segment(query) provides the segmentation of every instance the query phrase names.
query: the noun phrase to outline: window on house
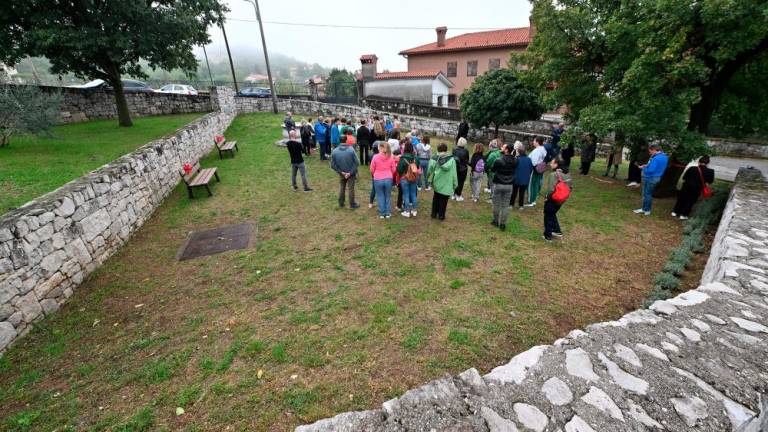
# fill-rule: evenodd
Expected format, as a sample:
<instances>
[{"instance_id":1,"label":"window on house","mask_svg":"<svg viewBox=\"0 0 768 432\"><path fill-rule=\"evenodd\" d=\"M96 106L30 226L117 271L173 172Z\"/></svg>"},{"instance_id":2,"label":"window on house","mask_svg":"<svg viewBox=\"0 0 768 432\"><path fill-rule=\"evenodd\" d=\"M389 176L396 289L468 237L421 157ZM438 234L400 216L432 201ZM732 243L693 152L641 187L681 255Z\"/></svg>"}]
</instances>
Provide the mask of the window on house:
<instances>
[{"instance_id":1,"label":"window on house","mask_svg":"<svg viewBox=\"0 0 768 432\"><path fill-rule=\"evenodd\" d=\"M472 61L468 61L467 64L467 76L477 76L477 70L478 62L479 61L476 60Z\"/></svg>"},{"instance_id":2,"label":"window on house","mask_svg":"<svg viewBox=\"0 0 768 432\"><path fill-rule=\"evenodd\" d=\"M457 62L448 62L447 65L447 77L456 77L457 75Z\"/></svg>"},{"instance_id":3,"label":"window on house","mask_svg":"<svg viewBox=\"0 0 768 432\"><path fill-rule=\"evenodd\" d=\"M455 106L457 102L457 95L455 94L449 94L448 97L448 105L451 106Z\"/></svg>"},{"instance_id":4,"label":"window on house","mask_svg":"<svg viewBox=\"0 0 768 432\"><path fill-rule=\"evenodd\" d=\"M491 58L493 59L489 59L489 65L488 69L491 70L495 70L500 68L500 59L498 58Z\"/></svg>"}]
</instances>

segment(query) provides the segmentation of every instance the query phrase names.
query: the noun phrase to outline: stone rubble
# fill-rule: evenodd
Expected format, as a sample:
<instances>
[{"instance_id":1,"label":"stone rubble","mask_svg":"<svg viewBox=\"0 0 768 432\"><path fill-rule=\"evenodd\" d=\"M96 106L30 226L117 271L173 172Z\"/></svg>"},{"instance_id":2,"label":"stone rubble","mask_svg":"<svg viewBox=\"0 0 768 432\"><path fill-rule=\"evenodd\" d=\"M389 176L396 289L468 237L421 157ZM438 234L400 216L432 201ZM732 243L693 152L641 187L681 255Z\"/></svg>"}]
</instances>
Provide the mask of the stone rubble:
<instances>
[{"instance_id":1,"label":"stone rubble","mask_svg":"<svg viewBox=\"0 0 768 432\"><path fill-rule=\"evenodd\" d=\"M738 176L718 230L700 287L669 300L655 302L650 309L632 312L615 321L590 325L585 331L573 331L550 346L538 346L519 354L482 377L473 368L455 377L445 377L409 391L401 397L385 403L384 408L338 416L296 428L301 432L326 432L343 430L378 431L477 431L528 430L578 432L613 431L688 430L754 432L768 429L768 300L768 266L764 250L768 250L768 236L755 235L755 228L763 232L768 223L764 203L768 202L768 182L755 170L743 169ZM729 247L734 239L741 240L747 252Z\"/></svg>"}]
</instances>

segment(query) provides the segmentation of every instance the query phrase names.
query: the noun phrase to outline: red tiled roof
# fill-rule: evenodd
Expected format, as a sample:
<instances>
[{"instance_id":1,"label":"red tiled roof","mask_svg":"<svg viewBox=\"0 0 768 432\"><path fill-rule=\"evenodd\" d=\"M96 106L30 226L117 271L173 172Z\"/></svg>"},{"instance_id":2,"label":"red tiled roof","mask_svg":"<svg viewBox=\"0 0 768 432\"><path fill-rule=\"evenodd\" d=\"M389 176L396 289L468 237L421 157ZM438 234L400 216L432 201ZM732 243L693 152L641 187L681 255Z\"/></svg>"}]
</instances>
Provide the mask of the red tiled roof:
<instances>
[{"instance_id":1,"label":"red tiled roof","mask_svg":"<svg viewBox=\"0 0 768 432\"><path fill-rule=\"evenodd\" d=\"M531 41L529 34L529 27L522 28L512 28L499 30L469 33L464 34L446 39L444 46L438 47L436 41L429 44L419 46L399 52L400 55L406 55L423 54L437 52L456 51L504 47L521 46L527 46Z\"/></svg>"},{"instance_id":2,"label":"red tiled roof","mask_svg":"<svg viewBox=\"0 0 768 432\"><path fill-rule=\"evenodd\" d=\"M395 79L423 78L434 78L441 72L438 70L421 70L419 71L388 72L380 73L376 73L375 78L376 80Z\"/></svg>"}]
</instances>

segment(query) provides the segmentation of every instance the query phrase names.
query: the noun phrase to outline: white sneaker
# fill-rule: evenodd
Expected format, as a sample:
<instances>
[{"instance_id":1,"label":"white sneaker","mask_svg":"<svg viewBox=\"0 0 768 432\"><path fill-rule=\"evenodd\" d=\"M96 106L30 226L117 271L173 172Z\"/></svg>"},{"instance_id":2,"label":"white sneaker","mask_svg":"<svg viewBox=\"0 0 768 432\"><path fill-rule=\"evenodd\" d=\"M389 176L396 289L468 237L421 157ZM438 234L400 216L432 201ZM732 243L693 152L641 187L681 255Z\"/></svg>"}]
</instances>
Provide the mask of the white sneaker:
<instances>
[{"instance_id":1,"label":"white sneaker","mask_svg":"<svg viewBox=\"0 0 768 432\"><path fill-rule=\"evenodd\" d=\"M410 212L406 211L403 211L401 214L401 216L408 218L411 216Z\"/></svg>"},{"instance_id":2,"label":"white sneaker","mask_svg":"<svg viewBox=\"0 0 768 432\"><path fill-rule=\"evenodd\" d=\"M671 216L673 217L677 217L678 216L675 212L671 212Z\"/></svg>"},{"instance_id":3,"label":"white sneaker","mask_svg":"<svg viewBox=\"0 0 768 432\"><path fill-rule=\"evenodd\" d=\"M463 196L457 196L456 199L457 203L458 202L464 201L464 200Z\"/></svg>"},{"instance_id":4,"label":"white sneaker","mask_svg":"<svg viewBox=\"0 0 768 432\"><path fill-rule=\"evenodd\" d=\"M455 194L451 196L451 200L456 200L457 198L457 197Z\"/></svg>"},{"instance_id":5,"label":"white sneaker","mask_svg":"<svg viewBox=\"0 0 768 432\"><path fill-rule=\"evenodd\" d=\"M426 191L431 191L432 189L429 185L426 189Z\"/></svg>"},{"instance_id":6,"label":"white sneaker","mask_svg":"<svg viewBox=\"0 0 768 432\"><path fill-rule=\"evenodd\" d=\"M533 203L528 203L523 206L525 207L534 207L536 204L536 202L531 202Z\"/></svg>"},{"instance_id":7,"label":"white sneaker","mask_svg":"<svg viewBox=\"0 0 768 432\"><path fill-rule=\"evenodd\" d=\"M649 211L643 212L643 215L646 216L650 216L651 214L651 212Z\"/></svg>"},{"instance_id":8,"label":"white sneaker","mask_svg":"<svg viewBox=\"0 0 768 432\"><path fill-rule=\"evenodd\" d=\"M418 186L417 189L417 191L421 191L422 190L421 186Z\"/></svg>"},{"instance_id":9,"label":"white sneaker","mask_svg":"<svg viewBox=\"0 0 768 432\"><path fill-rule=\"evenodd\" d=\"M638 185L638 183L633 181L633 182L628 183L626 186L629 187L633 187Z\"/></svg>"},{"instance_id":10,"label":"white sneaker","mask_svg":"<svg viewBox=\"0 0 768 432\"><path fill-rule=\"evenodd\" d=\"M414 210L411 212L411 216L414 217L418 216L417 215L417 211L415 210Z\"/></svg>"},{"instance_id":11,"label":"white sneaker","mask_svg":"<svg viewBox=\"0 0 768 432\"><path fill-rule=\"evenodd\" d=\"M369 203L368 208L371 209L372 209L374 205L373 203Z\"/></svg>"},{"instance_id":12,"label":"white sneaker","mask_svg":"<svg viewBox=\"0 0 768 432\"><path fill-rule=\"evenodd\" d=\"M385 219L385 216L381 215L380 214L379 219L383 219L381 220Z\"/></svg>"},{"instance_id":13,"label":"white sneaker","mask_svg":"<svg viewBox=\"0 0 768 432\"><path fill-rule=\"evenodd\" d=\"M483 190L487 193L491 193L491 189L490 188L486 188Z\"/></svg>"},{"instance_id":14,"label":"white sneaker","mask_svg":"<svg viewBox=\"0 0 768 432\"><path fill-rule=\"evenodd\" d=\"M476 198L472 198L472 201L475 203L479 202L478 201L478 199Z\"/></svg>"},{"instance_id":15,"label":"white sneaker","mask_svg":"<svg viewBox=\"0 0 768 432\"><path fill-rule=\"evenodd\" d=\"M632 211L636 214L640 214L644 213L644 210L641 208L639 208Z\"/></svg>"},{"instance_id":16,"label":"white sneaker","mask_svg":"<svg viewBox=\"0 0 768 432\"><path fill-rule=\"evenodd\" d=\"M679 215L679 220L685 220L690 219L686 216L681 215L680 217Z\"/></svg>"}]
</instances>

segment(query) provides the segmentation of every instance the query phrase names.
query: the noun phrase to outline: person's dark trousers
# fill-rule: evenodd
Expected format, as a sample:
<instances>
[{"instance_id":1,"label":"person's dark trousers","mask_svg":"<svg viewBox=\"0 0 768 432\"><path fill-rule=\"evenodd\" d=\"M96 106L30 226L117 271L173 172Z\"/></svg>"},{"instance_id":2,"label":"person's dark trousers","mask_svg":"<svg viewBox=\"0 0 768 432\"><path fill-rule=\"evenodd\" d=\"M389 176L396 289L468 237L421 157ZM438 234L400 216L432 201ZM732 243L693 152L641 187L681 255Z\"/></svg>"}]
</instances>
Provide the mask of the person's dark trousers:
<instances>
[{"instance_id":1,"label":"person's dark trousers","mask_svg":"<svg viewBox=\"0 0 768 432\"><path fill-rule=\"evenodd\" d=\"M514 206L514 202L517 197L518 200L518 206L523 207L524 202L524 198L528 185L520 185L514 184L512 194L510 201L510 206Z\"/></svg>"},{"instance_id":2,"label":"person's dark trousers","mask_svg":"<svg viewBox=\"0 0 768 432\"><path fill-rule=\"evenodd\" d=\"M310 155L310 144L311 142L309 138L305 138L307 139L302 140L302 143L304 154L308 156Z\"/></svg>"},{"instance_id":3,"label":"person's dark trousers","mask_svg":"<svg viewBox=\"0 0 768 432\"><path fill-rule=\"evenodd\" d=\"M461 196L465 181L467 176L468 170L464 170L464 171L459 170L457 173L458 179L458 185L455 190L455 195L460 196Z\"/></svg>"},{"instance_id":4,"label":"person's dark trousers","mask_svg":"<svg viewBox=\"0 0 768 432\"><path fill-rule=\"evenodd\" d=\"M445 220L445 215L448 203L450 197L448 195L444 195L436 192L433 195L431 214L431 218L437 218L441 220Z\"/></svg>"},{"instance_id":5,"label":"person's dark trousers","mask_svg":"<svg viewBox=\"0 0 768 432\"><path fill-rule=\"evenodd\" d=\"M552 233L561 233L561 230L557 216L557 213L562 205L556 203L550 199L546 199L544 206L544 237L548 239L552 239Z\"/></svg>"},{"instance_id":6,"label":"person's dark trousers","mask_svg":"<svg viewBox=\"0 0 768 432\"><path fill-rule=\"evenodd\" d=\"M320 149L320 160L327 160L326 154L328 153L327 149L328 143L326 142L321 142L319 143Z\"/></svg>"},{"instance_id":7,"label":"person's dark trousers","mask_svg":"<svg viewBox=\"0 0 768 432\"><path fill-rule=\"evenodd\" d=\"M588 175L591 165L592 162L588 162L582 161L581 164L580 169L580 173L583 175Z\"/></svg>"},{"instance_id":8,"label":"person's dark trousers","mask_svg":"<svg viewBox=\"0 0 768 432\"><path fill-rule=\"evenodd\" d=\"M348 188L349 192L349 201L351 206L356 204L355 195L355 188L356 176L353 175L348 178L344 178L344 176L340 174L339 206L343 207L345 203L345 192Z\"/></svg>"},{"instance_id":9,"label":"person's dark trousers","mask_svg":"<svg viewBox=\"0 0 768 432\"><path fill-rule=\"evenodd\" d=\"M396 206L398 209L402 209L403 201L403 190L400 184L399 183L397 184L398 194L397 199Z\"/></svg>"},{"instance_id":10,"label":"person's dark trousers","mask_svg":"<svg viewBox=\"0 0 768 432\"><path fill-rule=\"evenodd\" d=\"M637 166L635 162L631 162L629 165L627 182L632 182L641 183L642 179L642 170Z\"/></svg>"},{"instance_id":11,"label":"person's dark trousers","mask_svg":"<svg viewBox=\"0 0 768 432\"><path fill-rule=\"evenodd\" d=\"M698 200L700 194L700 190L692 190L684 186L683 186L678 193L677 201L674 207L673 212L680 216L689 216L693 207Z\"/></svg>"},{"instance_id":12,"label":"person's dark trousers","mask_svg":"<svg viewBox=\"0 0 768 432\"><path fill-rule=\"evenodd\" d=\"M360 165L368 165L370 159L369 158L369 153L370 145L367 143L361 143L359 144L360 156Z\"/></svg>"}]
</instances>

